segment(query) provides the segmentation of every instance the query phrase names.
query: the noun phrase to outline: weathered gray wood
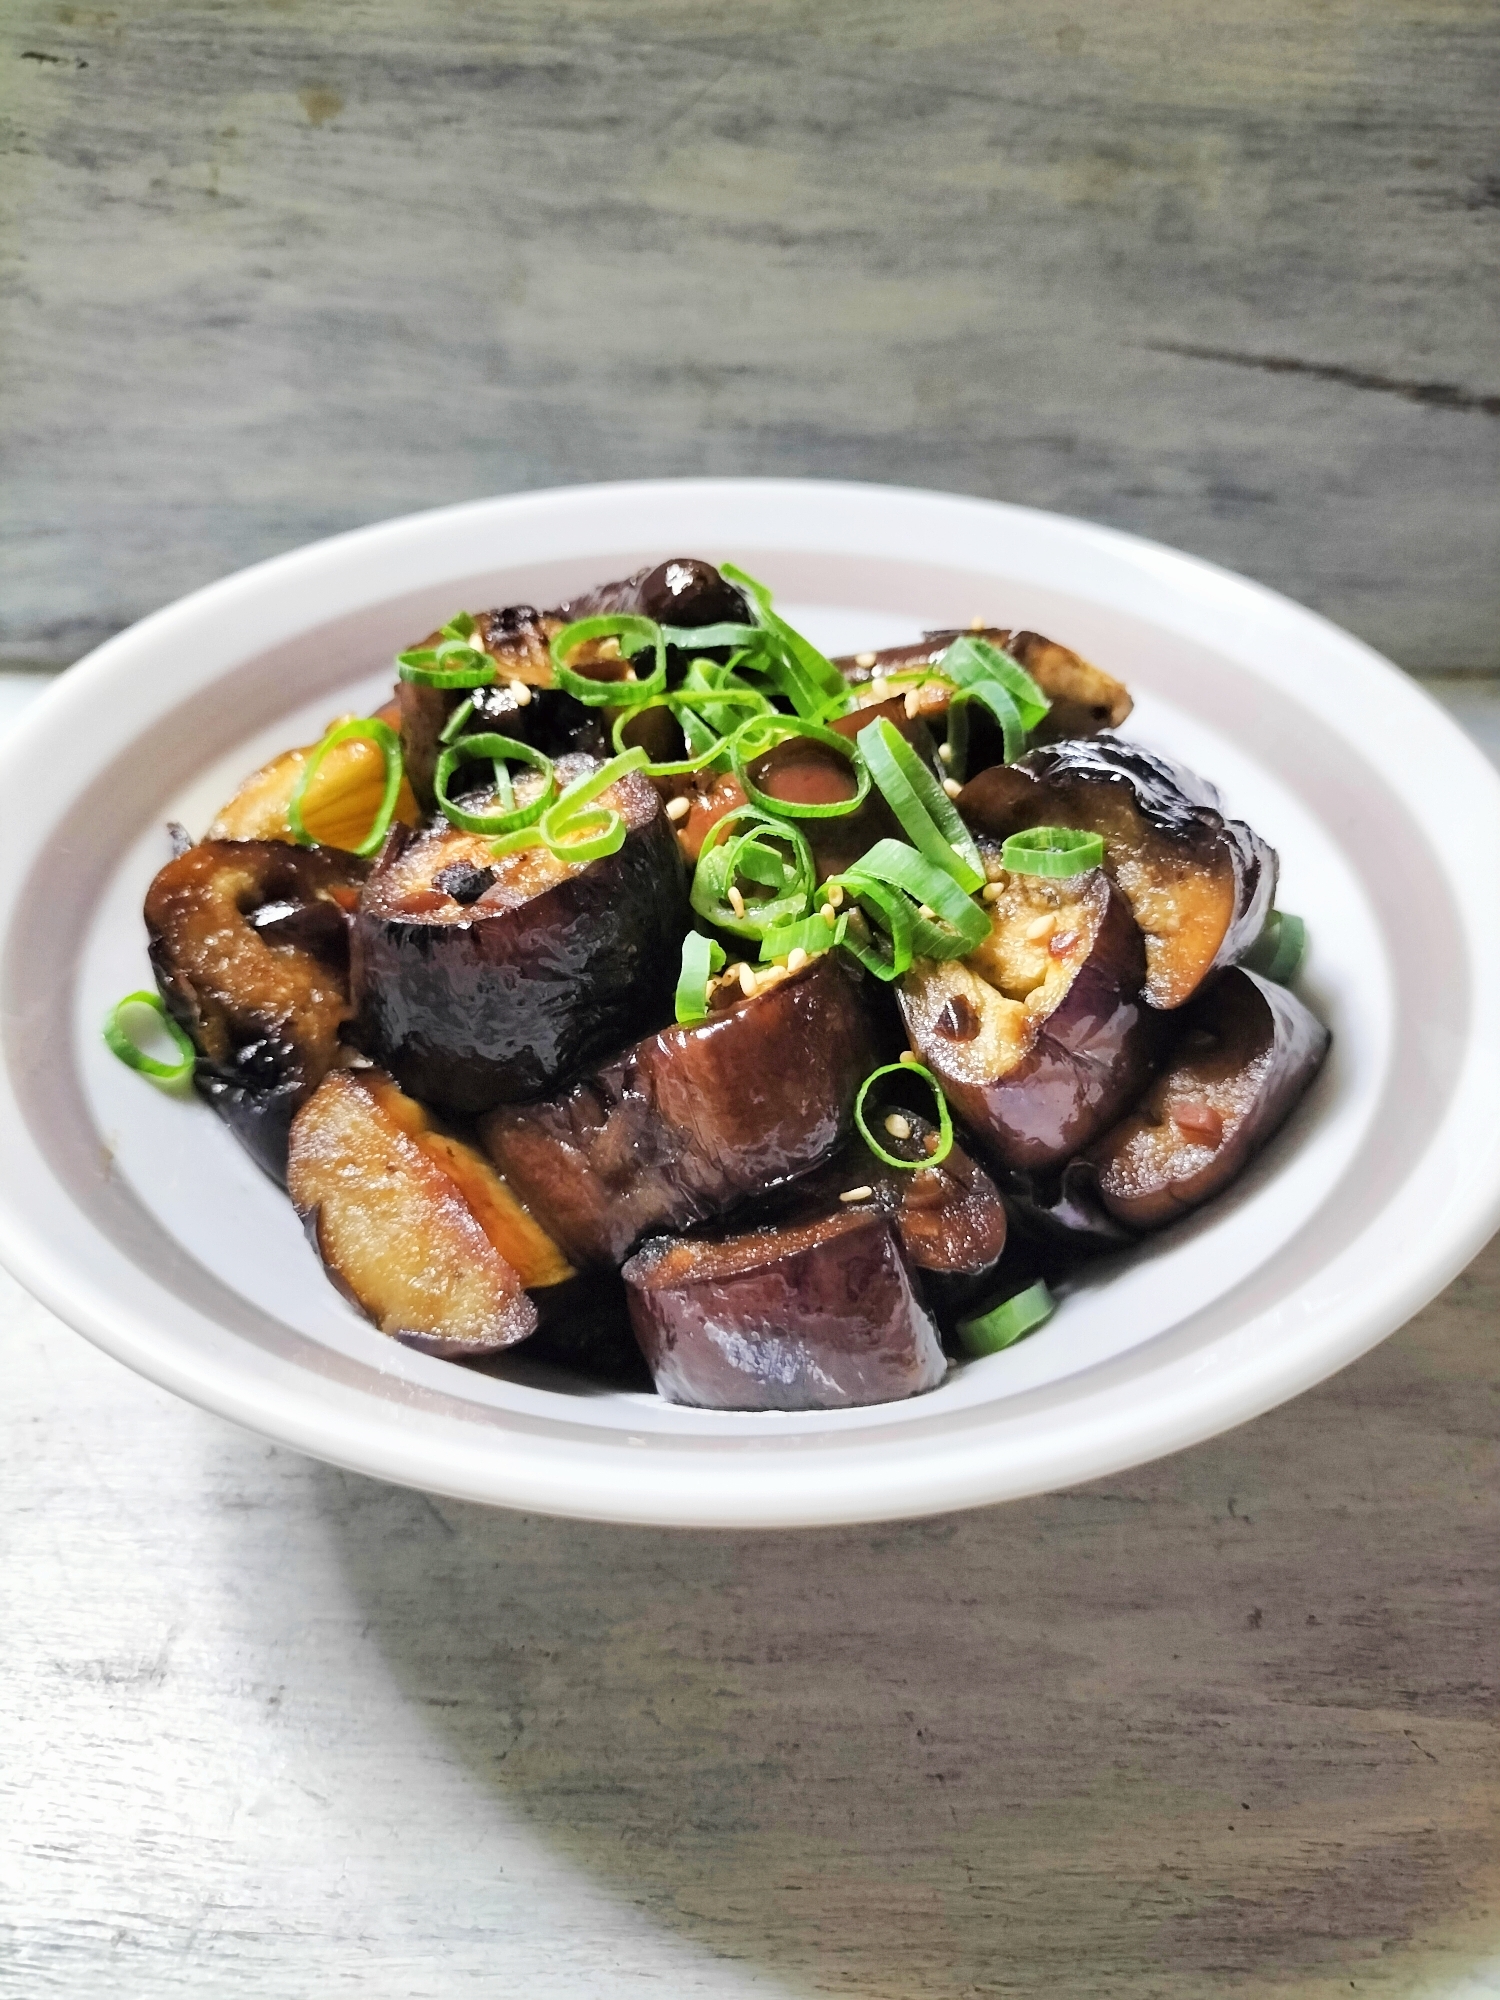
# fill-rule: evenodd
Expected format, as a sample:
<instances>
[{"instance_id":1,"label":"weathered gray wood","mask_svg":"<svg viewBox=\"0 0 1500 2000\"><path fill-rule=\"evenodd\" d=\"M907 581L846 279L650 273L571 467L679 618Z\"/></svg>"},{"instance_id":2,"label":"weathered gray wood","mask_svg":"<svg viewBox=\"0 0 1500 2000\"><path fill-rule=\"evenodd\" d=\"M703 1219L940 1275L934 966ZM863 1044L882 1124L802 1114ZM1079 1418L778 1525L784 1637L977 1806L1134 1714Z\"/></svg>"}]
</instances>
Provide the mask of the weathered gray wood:
<instances>
[{"instance_id":1,"label":"weathered gray wood","mask_svg":"<svg viewBox=\"0 0 1500 2000\"><path fill-rule=\"evenodd\" d=\"M1 417L8 458L0 639L10 656L58 662L152 605L249 559L352 523L457 497L585 478L700 471L846 474L995 494L1113 521L1226 561L1330 612L1420 671L1500 667L1494 572L1500 439L1494 285L1500 194L1494 164L1500 13L1485 0L1189 0L1078 9L1062 0L732 4L688 0L232 0L131 7L16 0L4 13L6 236Z\"/></svg>"}]
</instances>

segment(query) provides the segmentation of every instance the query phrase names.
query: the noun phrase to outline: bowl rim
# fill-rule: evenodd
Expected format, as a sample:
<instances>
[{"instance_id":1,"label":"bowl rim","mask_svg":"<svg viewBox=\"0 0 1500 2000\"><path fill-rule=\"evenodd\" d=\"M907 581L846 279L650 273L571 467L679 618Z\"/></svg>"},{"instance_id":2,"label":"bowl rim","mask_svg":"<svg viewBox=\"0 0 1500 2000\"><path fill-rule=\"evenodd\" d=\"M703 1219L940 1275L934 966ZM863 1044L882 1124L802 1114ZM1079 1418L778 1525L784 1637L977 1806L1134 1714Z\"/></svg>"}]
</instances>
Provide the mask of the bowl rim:
<instances>
[{"instance_id":1,"label":"bowl rim","mask_svg":"<svg viewBox=\"0 0 1500 2000\"><path fill-rule=\"evenodd\" d=\"M22 1183L50 1171L32 1141L6 1059L0 1062L0 1131L6 1138L0 1184L0 1261L60 1318L152 1381L249 1428L351 1469L458 1497L595 1519L683 1526L792 1526L897 1518L983 1504L1107 1474L1186 1446L1255 1415L1331 1374L1398 1327L1464 1268L1500 1223L1500 1134L1470 1131L1470 1170L1459 1191L1432 1205L1417 1243L1325 1318L1300 1349L1275 1344L1217 1371L1197 1372L1172 1355L1133 1373L1139 1381L1159 1376L1160 1395L1122 1432L1105 1379L1066 1398L1070 1420L1029 1441L1003 1419L1003 1402L938 1450L904 1451L891 1431L888 1460L767 1432L767 1450L711 1466L713 1439L588 1439L586 1465L545 1437L528 1441L469 1424L461 1437L433 1398L414 1397L406 1409L320 1382L289 1366L246 1370L207 1347L197 1350L118 1297L73 1253L54 1204L49 1228ZM1382 697L1382 730L1343 715L1346 733L1374 766L1392 776L1391 737L1416 764L1455 768L1440 813L1457 846L1500 855L1500 777L1434 700L1389 662L1327 620L1232 572L1112 528L1006 503L906 488L834 481L713 479L615 482L464 502L354 529L268 559L176 600L94 649L23 715L0 750L0 805L15 853L29 846L24 806L35 773L63 733L83 729L91 705L170 641L208 620L239 618L252 648L296 633L287 609L338 589L361 567L374 579L364 601L387 597L390 562L447 536L526 525L545 536L587 519L648 517L655 506L726 507L750 497L771 515L821 512L826 537L817 554L856 553L874 517L921 516L933 532L957 525L1043 529L1210 613L1283 637L1316 638L1327 680L1317 693L1324 708L1373 677ZM1494 901L1473 894L1472 870L1461 908L1470 963L1469 1114L1500 1106L1493 1050L1500 1044L1500 928L1482 920ZM11 955L19 864L0 888L0 958ZM160 690L164 702L192 689L190 672ZM327 617L357 609L359 590L324 613ZM779 1486L761 1476L768 1453L777 1461ZM9 1018L0 1019L0 1051L12 1038ZM814 548L805 529L790 546ZM649 527L634 539L662 541Z\"/></svg>"}]
</instances>

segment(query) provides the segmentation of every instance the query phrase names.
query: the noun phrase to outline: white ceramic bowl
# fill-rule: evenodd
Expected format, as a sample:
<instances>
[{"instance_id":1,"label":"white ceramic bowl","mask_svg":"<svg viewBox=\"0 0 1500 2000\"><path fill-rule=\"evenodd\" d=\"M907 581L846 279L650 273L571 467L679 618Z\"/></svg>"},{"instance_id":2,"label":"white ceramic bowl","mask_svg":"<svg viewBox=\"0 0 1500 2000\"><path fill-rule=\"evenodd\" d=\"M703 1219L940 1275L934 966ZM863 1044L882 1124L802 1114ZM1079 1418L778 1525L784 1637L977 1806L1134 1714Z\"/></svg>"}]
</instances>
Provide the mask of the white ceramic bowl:
<instances>
[{"instance_id":1,"label":"white ceramic bowl","mask_svg":"<svg viewBox=\"0 0 1500 2000\"><path fill-rule=\"evenodd\" d=\"M689 481L572 489L455 507L359 531L260 565L150 617L76 666L20 723L0 758L3 815L0 1254L16 1275L69 1323L149 1378L263 1433L345 1466L457 1496L584 1517L685 1525L793 1525L919 1514L1031 1493L1142 1461L1240 1422L1331 1373L1399 1325L1462 1267L1500 1220L1500 929L1495 925L1500 783L1437 706L1361 643L1269 592L1190 558L1095 526L1008 506L912 491L814 482ZM509 1377L481 1376L389 1343L345 1306L319 1272L291 1211L204 1105L165 1097L107 1056L98 1029L109 1002L148 980L139 905L175 817L199 831L238 779L276 749L315 737L330 714L384 697L393 651L462 606L555 601L586 584L681 551L737 560L772 583L787 613L830 649L891 643L974 616L1044 630L1124 677L1138 699L1128 732L1198 767L1281 850L1283 905L1306 915L1313 943L1303 989L1336 1034L1329 1065L1292 1122L1231 1195L1069 1296L1051 1325L1017 1348L962 1368L925 1398L863 1410L797 1415L714 1414L549 1382L519 1360Z\"/></svg>"}]
</instances>

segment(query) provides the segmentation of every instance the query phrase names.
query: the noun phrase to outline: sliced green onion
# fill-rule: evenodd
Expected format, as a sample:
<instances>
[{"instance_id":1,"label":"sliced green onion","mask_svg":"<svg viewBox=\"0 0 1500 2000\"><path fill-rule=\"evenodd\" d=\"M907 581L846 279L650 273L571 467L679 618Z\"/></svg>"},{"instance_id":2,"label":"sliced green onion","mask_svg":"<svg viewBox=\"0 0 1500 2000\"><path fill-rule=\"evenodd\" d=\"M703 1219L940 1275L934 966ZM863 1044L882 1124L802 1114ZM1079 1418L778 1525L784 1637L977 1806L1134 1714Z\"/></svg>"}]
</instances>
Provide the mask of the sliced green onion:
<instances>
[{"instance_id":1,"label":"sliced green onion","mask_svg":"<svg viewBox=\"0 0 1500 2000\"><path fill-rule=\"evenodd\" d=\"M612 724L612 741L618 754L626 750L622 735L626 727L652 708L663 708L673 715L683 735L688 754L684 759L648 763L643 768L650 778L690 775L728 758L730 733L717 731L701 711L722 705L739 708L751 717L767 713L766 699L753 689L702 689L663 694L623 711Z\"/></svg>"},{"instance_id":2,"label":"sliced green onion","mask_svg":"<svg viewBox=\"0 0 1500 2000\"><path fill-rule=\"evenodd\" d=\"M957 1332L960 1342L970 1355L980 1357L998 1352L1012 1345L1051 1317L1056 1309L1056 1302L1044 1281L1038 1281L1028 1288L979 1315L958 1321Z\"/></svg>"},{"instance_id":3,"label":"sliced green onion","mask_svg":"<svg viewBox=\"0 0 1500 2000\"><path fill-rule=\"evenodd\" d=\"M436 802L451 824L464 830L482 834L503 834L527 827L537 822L552 802L557 789L553 761L529 745L503 735L486 733L461 737L440 754L435 770L433 784ZM454 772L465 765L488 761L493 764L498 811L474 812L455 804L447 791ZM505 765L513 761L527 765L541 774L544 781L535 798L523 805L516 805L513 784Z\"/></svg>"},{"instance_id":4,"label":"sliced green onion","mask_svg":"<svg viewBox=\"0 0 1500 2000\"><path fill-rule=\"evenodd\" d=\"M1050 710L1050 701L1034 678L1009 654L977 635L965 634L953 642L936 665L937 673L966 689L976 689L988 682L1003 687L1010 697L1025 731L1034 730Z\"/></svg>"},{"instance_id":5,"label":"sliced green onion","mask_svg":"<svg viewBox=\"0 0 1500 2000\"><path fill-rule=\"evenodd\" d=\"M858 810L870 793L871 772L848 739L837 732L803 718L770 714L745 722L730 740L730 761L736 777L751 801L780 818L821 819L844 817ZM749 775L748 765L785 742L800 738L831 748L847 762L856 787L849 799L826 803L803 803L786 800L762 790Z\"/></svg>"},{"instance_id":6,"label":"sliced green onion","mask_svg":"<svg viewBox=\"0 0 1500 2000\"><path fill-rule=\"evenodd\" d=\"M288 802L288 822L296 843L307 847L318 844L305 825L302 808L309 788L328 753L340 743L355 740L370 740L381 750L385 764L385 783L381 802L367 835L352 851L363 858L375 854L389 829L403 778L403 762L399 736L388 724L377 718L354 718L333 727L308 757Z\"/></svg>"},{"instance_id":7,"label":"sliced green onion","mask_svg":"<svg viewBox=\"0 0 1500 2000\"><path fill-rule=\"evenodd\" d=\"M899 1061L874 1070L863 1082L855 1100L854 1122L870 1151L886 1165L910 1171L938 1165L947 1156L953 1145L953 1123L945 1097L935 1077L929 1069L916 1061ZM864 1115L865 1102L873 1086L883 1077L892 1074L920 1076L930 1086L937 1104L939 1127L938 1147L931 1153L918 1160L902 1159L884 1148L874 1136Z\"/></svg>"},{"instance_id":8,"label":"sliced green onion","mask_svg":"<svg viewBox=\"0 0 1500 2000\"><path fill-rule=\"evenodd\" d=\"M763 963L786 958L795 950L801 949L811 958L845 942L848 919L841 913L831 925L817 915L767 931L761 941L760 958Z\"/></svg>"},{"instance_id":9,"label":"sliced green onion","mask_svg":"<svg viewBox=\"0 0 1500 2000\"><path fill-rule=\"evenodd\" d=\"M770 589L731 563L721 564L721 573L750 597L760 631L770 638L780 656L789 684L785 690L800 714L809 717L832 696L845 692L845 679L833 663L773 610Z\"/></svg>"},{"instance_id":10,"label":"sliced green onion","mask_svg":"<svg viewBox=\"0 0 1500 2000\"><path fill-rule=\"evenodd\" d=\"M1052 879L1064 879L1100 866L1104 860L1105 842L1097 833L1063 827L1037 826L1012 835L1003 842L1001 857L1003 867L1012 872Z\"/></svg>"},{"instance_id":11,"label":"sliced green onion","mask_svg":"<svg viewBox=\"0 0 1500 2000\"><path fill-rule=\"evenodd\" d=\"M600 794L631 772L644 770L649 762L645 751L638 747L609 760L596 771L572 782L542 814L536 824L541 838L559 859L570 862L586 862L614 853L624 844L628 830L623 813L594 803Z\"/></svg>"},{"instance_id":12,"label":"sliced green onion","mask_svg":"<svg viewBox=\"0 0 1500 2000\"><path fill-rule=\"evenodd\" d=\"M874 879L851 872L823 883L824 892L837 885L856 907L849 915L841 942L844 948L875 976L888 984L906 972L912 963L914 922L910 901L900 891Z\"/></svg>"},{"instance_id":13,"label":"sliced green onion","mask_svg":"<svg viewBox=\"0 0 1500 2000\"><path fill-rule=\"evenodd\" d=\"M497 679L497 663L482 649L469 644L477 628L475 618L462 611L439 632L440 643L436 647L416 649L398 654L396 664L400 677L407 681L440 689L455 689L491 684Z\"/></svg>"},{"instance_id":14,"label":"sliced green onion","mask_svg":"<svg viewBox=\"0 0 1500 2000\"><path fill-rule=\"evenodd\" d=\"M758 626L729 623L722 623L710 626L694 628L662 627L666 644L680 650L693 652L724 649L740 649L757 647L763 634Z\"/></svg>"},{"instance_id":15,"label":"sliced green onion","mask_svg":"<svg viewBox=\"0 0 1500 2000\"><path fill-rule=\"evenodd\" d=\"M1259 938L1244 960L1246 967L1275 983L1287 984L1294 978L1306 955L1307 935L1305 923L1299 916L1272 909Z\"/></svg>"},{"instance_id":16,"label":"sliced green onion","mask_svg":"<svg viewBox=\"0 0 1500 2000\"><path fill-rule=\"evenodd\" d=\"M681 971L675 994L675 1016L678 1024L689 1024L706 1018L708 1011L707 984L712 974L724 966L726 955L722 946L698 932L689 932L682 944Z\"/></svg>"},{"instance_id":17,"label":"sliced green onion","mask_svg":"<svg viewBox=\"0 0 1500 2000\"><path fill-rule=\"evenodd\" d=\"M757 939L767 931L803 917L808 911L816 879L816 868L808 841L797 826L749 804L735 808L712 825L701 848L689 896L694 911L717 929ZM741 880L772 891L770 897L745 897L738 887ZM780 844L789 851L784 855L777 851Z\"/></svg>"},{"instance_id":18,"label":"sliced green onion","mask_svg":"<svg viewBox=\"0 0 1500 2000\"><path fill-rule=\"evenodd\" d=\"M888 717L879 717L858 732L857 745L876 782L914 846L930 861L945 871L968 893L982 888L986 876L977 846L946 793Z\"/></svg>"},{"instance_id":19,"label":"sliced green onion","mask_svg":"<svg viewBox=\"0 0 1500 2000\"><path fill-rule=\"evenodd\" d=\"M178 1023L169 1015L159 993L143 990L128 994L111 1008L103 1025L103 1037L114 1055L129 1067L159 1082L176 1084L187 1078L195 1067L196 1051L191 1040ZM152 1024L161 1026L180 1054L175 1062L164 1062L145 1053L124 1024L126 1010L136 1007L147 1008L159 1018Z\"/></svg>"},{"instance_id":20,"label":"sliced green onion","mask_svg":"<svg viewBox=\"0 0 1500 2000\"><path fill-rule=\"evenodd\" d=\"M665 693L667 682L666 648L662 628L654 621L634 613L605 614L572 622L553 637L550 648L555 684L587 706L640 706ZM629 660L650 646L654 653L653 671L643 680L605 680L577 672L568 665L568 655L584 642L611 637L617 639L622 657Z\"/></svg>"},{"instance_id":21,"label":"sliced green onion","mask_svg":"<svg viewBox=\"0 0 1500 2000\"><path fill-rule=\"evenodd\" d=\"M1018 707L1006 688L995 682L984 682L972 687L956 689L948 708L949 771L956 781L961 783L967 774L970 733L970 707L976 703L985 708L999 725L1002 733L1002 761L1012 763L1025 752L1027 733Z\"/></svg>"},{"instance_id":22,"label":"sliced green onion","mask_svg":"<svg viewBox=\"0 0 1500 2000\"><path fill-rule=\"evenodd\" d=\"M439 733L439 742L443 744L451 743L461 735L473 711L474 702L471 696L456 708Z\"/></svg>"},{"instance_id":23,"label":"sliced green onion","mask_svg":"<svg viewBox=\"0 0 1500 2000\"><path fill-rule=\"evenodd\" d=\"M887 839L876 843L846 873L842 881L876 881L903 892L918 908L912 915L911 949L914 956L941 959L965 956L990 934L990 914L965 894L950 874L903 843Z\"/></svg>"}]
</instances>

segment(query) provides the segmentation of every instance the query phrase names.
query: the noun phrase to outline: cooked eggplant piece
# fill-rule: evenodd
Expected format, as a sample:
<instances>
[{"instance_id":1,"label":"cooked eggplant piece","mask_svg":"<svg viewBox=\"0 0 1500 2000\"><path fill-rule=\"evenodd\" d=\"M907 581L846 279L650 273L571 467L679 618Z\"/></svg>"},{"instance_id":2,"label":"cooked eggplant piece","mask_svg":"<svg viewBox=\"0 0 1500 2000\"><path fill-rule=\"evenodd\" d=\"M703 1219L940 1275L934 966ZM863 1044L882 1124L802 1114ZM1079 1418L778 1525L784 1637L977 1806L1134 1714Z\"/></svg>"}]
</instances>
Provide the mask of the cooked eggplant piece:
<instances>
[{"instance_id":1,"label":"cooked eggplant piece","mask_svg":"<svg viewBox=\"0 0 1500 2000\"><path fill-rule=\"evenodd\" d=\"M981 627L930 631L916 644L842 657L833 662L858 691L890 674L936 665L953 641L966 636L982 639L1010 654L1036 681L1053 706L1032 735L1034 743L1089 736L1120 727L1134 706L1125 686L1071 650L1036 633L1018 629ZM912 708L918 716L932 722L946 714L950 689L936 682L912 691Z\"/></svg>"},{"instance_id":2,"label":"cooked eggplant piece","mask_svg":"<svg viewBox=\"0 0 1500 2000\"><path fill-rule=\"evenodd\" d=\"M1121 891L1097 868L1059 882L1013 873L990 904L991 935L964 960L916 961L898 985L898 999L914 1048L937 1077L950 1103L986 1153L1002 1166L1041 1171L1058 1164L1087 1143L1136 1097L1151 1073L1154 1033L1141 994L1145 963L1142 939Z\"/></svg>"},{"instance_id":3,"label":"cooked eggplant piece","mask_svg":"<svg viewBox=\"0 0 1500 2000\"><path fill-rule=\"evenodd\" d=\"M1003 1196L1014 1225L1012 1244L1018 1249L1024 1244L1036 1263L1038 1276L1064 1271L1084 1260L1118 1252L1136 1239L1106 1211L1098 1192L1097 1175L1084 1159L1068 1160L1060 1172L1037 1176L1012 1169L1002 1176Z\"/></svg>"},{"instance_id":4,"label":"cooked eggplant piece","mask_svg":"<svg viewBox=\"0 0 1500 2000\"><path fill-rule=\"evenodd\" d=\"M1258 939L1274 899L1278 862L1274 850L1244 822L1223 817L1216 789L1175 762L1110 735L1037 749L1012 765L995 765L973 777L957 799L958 810L973 828L998 839L1039 824L1095 831L1105 840L1105 869L1124 892L1146 941L1147 998L1155 1008L1173 1009L1184 1004L1210 974L1238 960Z\"/></svg>"},{"instance_id":5,"label":"cooked eggplant piece","mask_svg":"<svg viewBox=\"0 0 1500 2000\"><path fill-rule=\"evenodd\" d=\"M1106 1210L1120 1222L1140 1232L1161 1227L1220 1193L1279 1128L1320 1068L1329 1044L1329 1033L1294 994L1238 967L1223 974L1184 1011L1182 1035L1171 1061L1153 1083L1138 1108L1095 1143L1086 1155Z\"/></svg>"},{"instance_id":6,"label":"cooked eggplant piece","mask_svg":"<svg viewBox=\"0 0 1500 2000\"><path fill-rule=\"evenodd\" d=\"M321 1081L340 1053L340 1031L351 1016L348 969L348 921L370 864L349 854L267 841L214 841L193 846L158 871L144 900L150 957L163 1000L199 1052L194 1082L261 1167L278 1181L285 1177L287 1136L293 1115Z\"/></svg>"},{"instance_id":7,"label":"cooked eggplant piece","mask_svg":"<svg viewBox=\"0 0 1500 2000\"><path fill-rule=\"evenodd\" d=\"M383 851L361 899L353 934L353 984L363 1044L415 1097L468 1116L501 1102L537 1096L601 1048L614 1045L668 1008L689 913L677 844L655 788L638 773L627 773L598 802L624 814L628 837L616 853L583 863L565 862L541 845L494 857L489 839L437 821L414 837L396 838ZM564 786L595 768L594 759L559 759L557 777ZM515 786L520 802L539 779L527 774ZM476 879L489 875L486 885L469 901Z\"/></svg>"},{"instance_id":8,"label":"cooked eggplant piece","mask_svg":"<svg viewBox=\"0 0 1500 2000\"><path fill-rule=\"evenodd\" d=\"M674 627L689 629L724 623L743 624L751 622L750 608L741 594L713 565L697 558L678 557L639 570L624 579L599 585L564 604L559 614L565 622L608 613L634 613Z\"/></svg>"},{"instance_id":9,"label":"cooked eggplant piece","mask_svg":"<svg viewBox=\"0 0 1500 2000\"><path fill-rule=\"evenodd\" d=\"M938 1337L889 1220L873 1208L714 1239L654 1238L623 1267L633 1326L660 1395L679 1404L734 1410L801 1410L840 1408L901 1399L937 1386L947 1369Z\"/></svg>"},{"instance_id":10,"label":"cooked eggplant piece","mask_svg":"<svg viewBox=\"0 0 1500 2000\"><path fill-rule=\"evenodd\" d=\"M292 1123L287 1188L327 1272L340 1291L384 1332L404 1344L449 1359L496 1353L528 1337L538 1325L538 1313L507 1250L518 1245L536 1262L546 1239L479 1154L452 1135L436 1132L379 1070L344 1069L329 1074ZM550 1244L551 1267L571 1275Z\"/></svg>"},{"instance_id":11,"label":"cooked eggplant piece","mask_svg":"<svg viewBox=\"0 0 1500 2000\"><path fill-rule=\"evenodd\" d=\"M365 839L381 805L386 777L385 760L377 745L365 739L350 739L332 747L316 772L301 806L305 826L318 844L352 850ZM318 746L311 744L282 753L246 779L208 827L205 839L225 841L271 840L294 843L289 817L289 803L309 759ZM410 785L403 779L393 811L394 820L415 825L421 815ZM399 704L395 699L376 712L377 718L399 727Z\"/></svg>"},{"instance_id":12,"label":"cooked eggplant piece","mask_svg":"<svg viewBox=\"0 0 1500 2000\"><path fill-rule=\"evenodd\" d=\"M635 1243L652 1231L684 1229L726 1213L739 1203L808 1171L850 1132L856 1089L882 1056L882 1036L861 975L830 952L795 973L765 978L747 999L732 980L718 989L716 1010L700 1025L664 1027L549 1101L499 1107L481 1122L480 1140L507 1180L550 1228L576 1264L619 1263Z\"/></svg>"}]
</instances>

